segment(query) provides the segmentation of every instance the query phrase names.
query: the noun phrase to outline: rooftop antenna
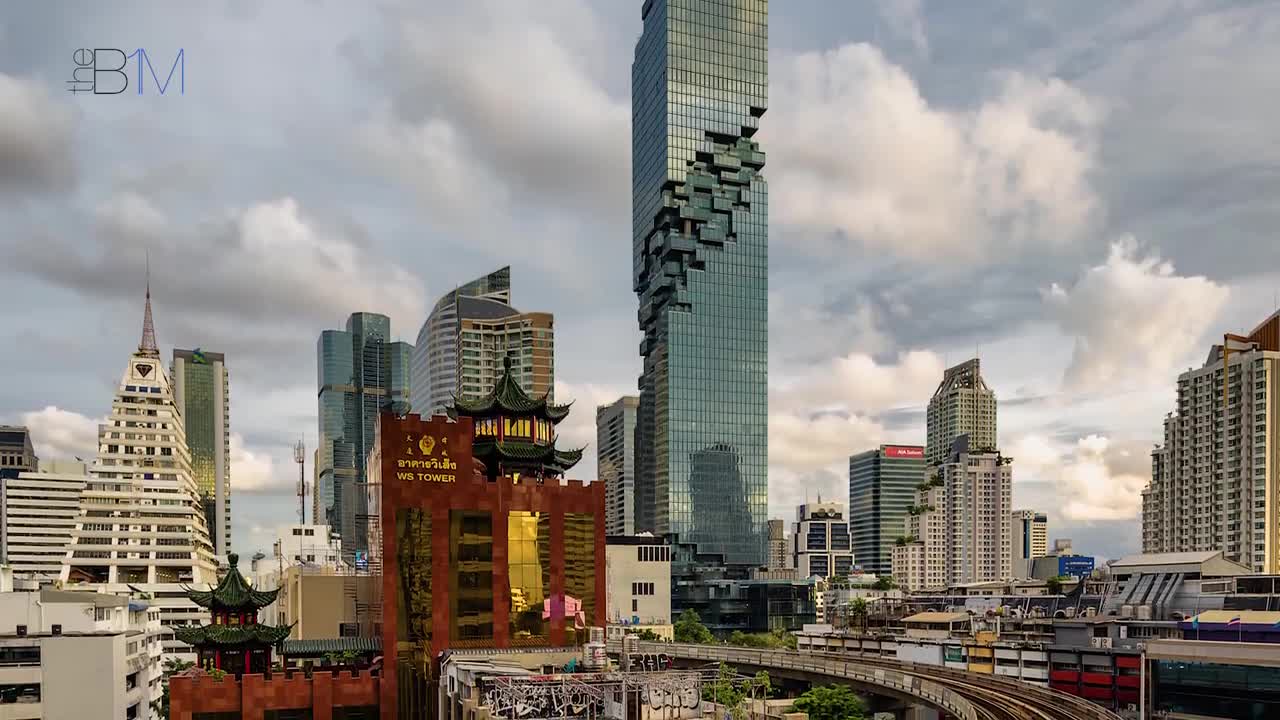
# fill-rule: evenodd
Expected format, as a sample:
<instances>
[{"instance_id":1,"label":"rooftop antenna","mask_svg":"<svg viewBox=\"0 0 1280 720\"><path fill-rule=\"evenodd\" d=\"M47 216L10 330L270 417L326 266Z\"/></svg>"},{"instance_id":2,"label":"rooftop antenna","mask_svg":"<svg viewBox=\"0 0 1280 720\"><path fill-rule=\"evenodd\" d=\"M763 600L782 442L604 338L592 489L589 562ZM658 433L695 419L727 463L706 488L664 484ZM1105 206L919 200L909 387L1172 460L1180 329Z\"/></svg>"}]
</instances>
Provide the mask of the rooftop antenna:
<instances>
[{"instance_id":1,"label":"rooftop antenna","mask_svg":"<svg viewBox=\"0 0 1280 720\"><path fill-rule=\"evenodd\" d=\"M297 493L299 505L299 525L306 525L305 500L306 493L305 472L305 447L303 439L300 438L293 448L294 459L299 467L299 479L297 487Z\"/></svg>"}]
</instances>

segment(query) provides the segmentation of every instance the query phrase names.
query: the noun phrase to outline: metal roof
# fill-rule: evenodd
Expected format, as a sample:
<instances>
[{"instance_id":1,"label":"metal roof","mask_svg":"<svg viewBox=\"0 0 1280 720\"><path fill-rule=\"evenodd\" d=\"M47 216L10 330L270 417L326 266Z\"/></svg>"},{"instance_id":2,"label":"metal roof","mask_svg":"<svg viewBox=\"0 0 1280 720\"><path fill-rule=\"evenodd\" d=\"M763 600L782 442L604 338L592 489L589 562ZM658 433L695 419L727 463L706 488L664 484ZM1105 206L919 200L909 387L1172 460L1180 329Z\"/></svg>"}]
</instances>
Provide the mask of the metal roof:
<instances>
[{"instance_id":1,"label":"metal roof","mask_svg":"<svg viewBox=\"0 0 1280 720\"><path fill-rule=\"evenodd\" d=\"M1221 555L1221 551L1194 551L1192 552L1157 553L1132 555L1112 563L1111 568L1149 565L1169 565L1202 563Z\"/></svg>"},{"instance_id":2,"label":"metal roof","mask_svg":"<svg viewBox=\"0 0 1280 720\"><path fill-rule=\"evenodd\" d=\"M341 638L310 640L284 640L281 644L281 651L283 655L292 656L322 656L329 653L340 653L348 651L359 653L381 653L381 637L347 637Z\"/></svg>"},{"instance_id":3,"label":"metal roof","mask_svg":"<svg viewBox=\"0 0 1280 720\"><path fill-rule=\"evenodd\" d=\"M923 612L904 619L903 623L950 623L970 620L970 616L966 613L930 612Z\"/></svg>"}]
</instances>

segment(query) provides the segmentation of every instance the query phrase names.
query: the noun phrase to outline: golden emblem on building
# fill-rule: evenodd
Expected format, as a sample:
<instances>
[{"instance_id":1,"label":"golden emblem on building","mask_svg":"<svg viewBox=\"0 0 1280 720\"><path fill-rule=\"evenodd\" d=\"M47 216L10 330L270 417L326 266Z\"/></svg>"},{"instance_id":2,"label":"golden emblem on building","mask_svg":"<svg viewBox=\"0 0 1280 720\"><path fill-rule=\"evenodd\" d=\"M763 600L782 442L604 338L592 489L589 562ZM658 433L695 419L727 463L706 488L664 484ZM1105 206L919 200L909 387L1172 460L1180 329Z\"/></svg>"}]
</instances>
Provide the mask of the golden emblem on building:
<instances>
[{"instance_id":1,"label":"golden emblem on building","mask_svg":"<svg viewBox=\"0 0 1280 720\"><path fill-rule=\"evenodd\" d=\"M419 441L419 448L423 454L429 456L433 453L436 443L436 439L433 437L424 435Z\"/></svg>"}]
</instances>

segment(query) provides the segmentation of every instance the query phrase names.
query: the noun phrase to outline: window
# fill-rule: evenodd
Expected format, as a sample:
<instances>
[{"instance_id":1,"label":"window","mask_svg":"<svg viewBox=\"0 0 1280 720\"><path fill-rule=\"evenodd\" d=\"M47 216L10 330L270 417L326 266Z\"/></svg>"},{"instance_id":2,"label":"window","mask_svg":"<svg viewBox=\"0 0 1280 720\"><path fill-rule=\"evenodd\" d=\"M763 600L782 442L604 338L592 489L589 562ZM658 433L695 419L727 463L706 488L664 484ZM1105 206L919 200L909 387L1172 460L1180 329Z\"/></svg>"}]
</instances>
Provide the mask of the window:
<instances>
[{"instance_id":1,"label":"window","mask_svg":"<svg viewBox=\"0 0 1280 720\"><path fill-rule=\"evenodd\" d=\"M305 529L303 534L306 536L314 536L314 529L308 528L309 529Z\"/></svg>"},{"instance_id":2,"label":"window","mask_svg":"<svg viewBox=\"0 0 1280 720\"><path fill-rule=\"evenodd\" d=\"M301 536L303 531L299 528L293 528L291 532L292 536Z\"/></svg>"},{"instance_id":3,"label":"window","mask_svg":"<svg viewBox=\"0 0 1280 720\"><path fill-rule=\"evenodd\" d=\"M632 611L633 613L638 612L638 599L633 598L632 601Z\"/></svg>"}]
</instances>

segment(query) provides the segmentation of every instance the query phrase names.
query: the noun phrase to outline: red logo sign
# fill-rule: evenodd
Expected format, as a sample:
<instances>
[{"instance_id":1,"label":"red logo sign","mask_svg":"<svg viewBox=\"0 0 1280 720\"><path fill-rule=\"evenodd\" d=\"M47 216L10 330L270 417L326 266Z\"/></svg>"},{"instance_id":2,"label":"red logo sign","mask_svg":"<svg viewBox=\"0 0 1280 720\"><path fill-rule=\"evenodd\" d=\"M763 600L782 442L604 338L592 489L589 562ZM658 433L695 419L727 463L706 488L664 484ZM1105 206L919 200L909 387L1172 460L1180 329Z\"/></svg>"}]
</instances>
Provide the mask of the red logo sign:
<instances>
[{"instance_id":1,"label":"red logo sign","mask_svg":"<svg viewBox=\"0 0 1280 720\"><path fill-rule=\"evenodd\" d=\"M916 446L886 446L883 451L884 457L891 458L918 458L922 459L924 456L924 448Z\"/></svg>"}]
</instances>

